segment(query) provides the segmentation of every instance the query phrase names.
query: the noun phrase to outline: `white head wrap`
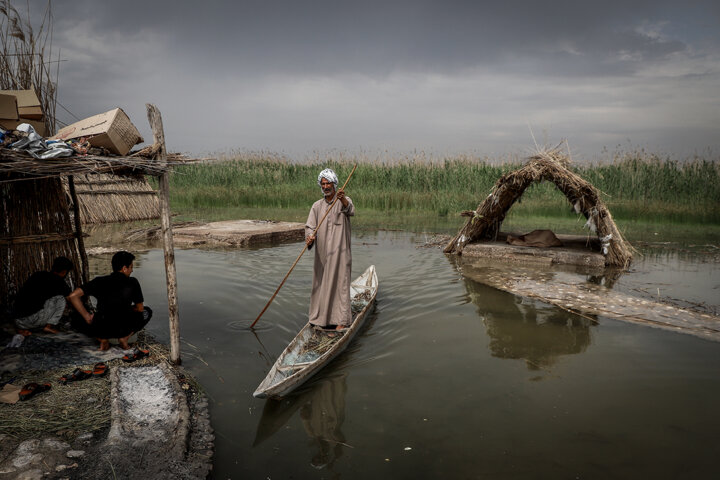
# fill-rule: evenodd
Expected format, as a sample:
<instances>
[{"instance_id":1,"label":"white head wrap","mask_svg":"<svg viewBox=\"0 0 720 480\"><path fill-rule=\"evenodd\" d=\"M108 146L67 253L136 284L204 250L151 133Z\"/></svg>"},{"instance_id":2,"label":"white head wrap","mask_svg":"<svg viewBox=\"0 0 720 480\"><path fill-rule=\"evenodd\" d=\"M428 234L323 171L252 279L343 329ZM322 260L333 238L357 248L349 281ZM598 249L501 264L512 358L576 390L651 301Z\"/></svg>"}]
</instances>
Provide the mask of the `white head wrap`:
<instances>
[{"instance_id":1,"label":"white head wrap","mask_svg":"<svg viewBox=\"0 0 720 480\"><path fill-rule=\"evenodd\" d=\"M320 184L321 186L321 179L324 178L328 181L336 185L334 186L337 186L338 182L338 178L334 171L330 168L322 170L318 176L317 182L319 186Z\"/></svg>"}]
</instances>

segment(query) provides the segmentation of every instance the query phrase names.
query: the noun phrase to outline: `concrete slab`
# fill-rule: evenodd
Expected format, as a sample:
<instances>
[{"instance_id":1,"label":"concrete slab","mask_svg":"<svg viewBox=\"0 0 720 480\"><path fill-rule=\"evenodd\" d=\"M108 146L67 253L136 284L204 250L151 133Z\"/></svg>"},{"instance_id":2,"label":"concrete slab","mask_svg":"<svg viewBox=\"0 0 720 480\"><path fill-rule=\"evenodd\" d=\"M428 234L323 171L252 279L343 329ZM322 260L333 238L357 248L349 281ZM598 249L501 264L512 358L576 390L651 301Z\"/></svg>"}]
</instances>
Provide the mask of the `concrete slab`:
<instances>
[{"instance_id":1,"label":"concrete slab","mask_svg":"<svg viewBox=\"0 0 720 480\"><path fill-rule=\"evenodd\" d=\"M153 366L111 368L111 394L112 424L107 438L108 446L116 446L126 453L140 446L144 449L151 447L176 460L182 460L188 435L189 413L187 401L175 376L163 362Z\"/></svg>"},{"instance_id":2,"label":"concrete slab","mask_svg":"<svg viewBox=\"0 0 720 480\"><path fill-rule=\"evenodd\" d=\"M498 236L497 241L486 241L468 244L463 250L462 257L492 258L519 264L531 263L537 265L551 265L556 264L575 265L593 268L603 268L605 264L605 258L599 251L599 242L597 238L572 235L556 235L565 245L561 247L543 248L510 245L506 243L507 233L502 232Z\"/></svg>"},{"instance_id":3,"label":"concrete slab","mask_svg":"<svg viewBox=\"0 0 720 480\"><path fill-rule=\"evenodd\" d=\"M296 242L304 240L304 224L293 222L285 222L265 220L234 220L228 221L213 222L197 226L180 227L173 230L173 236L176 246L199 246L203 245L218 246L247 246L268 243Z\"/></svg>"},{"instance_id":4,"label":"concrete slab","mask_svg":"<svg viewBox=\"0 0 720 480\"><path fill-rule=\"evenodd\" d=\"M190 401L185 392L187 384L181 385L176 371L163 361L159 363L137 366L132 365L112 367L110 371L111 426L105 440L94 447L86 460L80 463L75 477L96 480L111 478L145 478L163 480L187 480L207 477L212 467L212 461L214 436L210 425L207 401L205 397L194 396L195 400Z\"/></svg>"}]
</instances>

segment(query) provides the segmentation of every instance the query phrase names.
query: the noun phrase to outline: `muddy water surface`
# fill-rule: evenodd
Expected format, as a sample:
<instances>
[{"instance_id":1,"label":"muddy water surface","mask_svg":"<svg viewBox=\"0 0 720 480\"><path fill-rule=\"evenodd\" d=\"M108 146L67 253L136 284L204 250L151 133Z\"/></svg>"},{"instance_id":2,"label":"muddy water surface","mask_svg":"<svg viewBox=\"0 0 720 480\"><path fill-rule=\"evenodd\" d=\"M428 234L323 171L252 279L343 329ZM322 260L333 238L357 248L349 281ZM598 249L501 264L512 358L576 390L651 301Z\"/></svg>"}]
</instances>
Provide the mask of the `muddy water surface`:
<instances>
[{"instance_id":1,"label":"muddy water surface","mask_svg":"<svg viewBox=\"0 0 720 480\"><path fill-rule=\"evenodd\" d=\"M415 248L428 238L422 234L383 232L356 234L353 239L353 274L358 275L370 264L376 264L380 282L377 305L366 328L346 352L296 394L282 401L253 399L252 394L276 358L306 320L313 255L306 253L254 332L248 330L302 248L301 244L226 251L176 250L184 365L196 376L209 395L216 442L214 478L716 478L720 473L720 411L720 343L601 317L587 319L546 304L509 294L462 277L462 266L443 255L439 249ZM720 264L710 256L651 251L636 261L631 272L611 281L612 287L641 296L663 296L717 310L720 285ZM167 342L166 294L162 250L139 253L134 272L156 314L148 330ZM95 269L110 258L105 254L91 259ZM587 281L602 283L605 279L588 276Z\"/></svg>"}]
</instances>

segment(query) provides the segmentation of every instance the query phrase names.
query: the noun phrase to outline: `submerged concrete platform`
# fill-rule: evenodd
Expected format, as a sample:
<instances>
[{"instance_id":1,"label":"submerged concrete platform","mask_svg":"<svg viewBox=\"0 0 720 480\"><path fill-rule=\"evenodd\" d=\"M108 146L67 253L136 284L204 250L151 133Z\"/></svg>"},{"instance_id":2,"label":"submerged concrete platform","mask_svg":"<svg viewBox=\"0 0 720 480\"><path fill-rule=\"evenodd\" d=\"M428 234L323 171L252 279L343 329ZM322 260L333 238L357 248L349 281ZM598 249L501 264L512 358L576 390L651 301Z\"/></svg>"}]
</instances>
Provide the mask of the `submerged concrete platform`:
<instances>
[{"instance_id":1,"label":"submerged concrete platform","mask_svg":"<svg viewBox=\"0 0 720 480\"><path fill-rule=\"evenodd\" d=\"M247 246L268 243L277 243L303 241L305 235L304 224L295 222L287 222L264 220L233 220L214 222L195 226L181 227L173 229L173 236L176 246L199 246L203 245L216 246Z\"/></svg>"},{"instance_id":2,"label":"submerged concrete platform","mask_svg":"<svg viewBox=\"0 0 720 480\"><path fill-rule=\"evenodd\" d=\"M720 317L648 298L643 298L612 289L617 270L607 269L597 276L585 267L573 266L546 268L528 264L524 265L508 264L492 259L471 259L465 258L459 261L463 276L491 287L523 297L536 299L597 322L599 316L691 335L713 341L720 341ZM594 279L597 283L589 281L587 275Z\"/></svg>"},{"instance_id":3,"label":"submerged concrete platform","mask_svg":"<svg viewBox=\"0 0 720 480\"><path fill-rule=\"evenodd\" d=\"M519 264L550 265L556 264L575 265L593 268L603 268L605 264L605 258L600 252L600 246L598 238L573 235L556 235L562 242L564 246L544 248L511 245L506 243L508 233L501 232L496 241L484 241L466 245L462 253L463 257L473 257L495 259ZM517 236L521 234L510 234Z\"/></svg>"}]
</instances>

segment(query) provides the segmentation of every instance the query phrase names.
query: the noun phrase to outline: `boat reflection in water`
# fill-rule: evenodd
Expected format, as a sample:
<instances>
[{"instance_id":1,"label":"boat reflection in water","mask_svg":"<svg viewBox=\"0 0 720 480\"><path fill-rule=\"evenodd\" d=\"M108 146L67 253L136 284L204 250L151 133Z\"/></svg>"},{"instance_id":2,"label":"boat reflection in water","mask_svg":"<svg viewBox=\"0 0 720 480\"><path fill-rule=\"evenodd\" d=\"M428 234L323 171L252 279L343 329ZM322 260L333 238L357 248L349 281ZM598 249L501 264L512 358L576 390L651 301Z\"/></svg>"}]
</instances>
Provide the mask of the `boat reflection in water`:
<instances>
[{"instance_id":1,"label":"boat reflection in water","mask_svg":"<svg viewBox=\"0 0 720 480\"><path fill-rule=\"evenodd\" d=\"M347 389L346 382L347 372L340 372L317 378L294 395L278 400L270 399L266 401L261 419L258 425L253 447L269 438L289 421L297 410L300 410L300 418L307 434L314 444L310 464L317 469L327 468L331 471L335 461L342 456L344 448L349 447L341 428L345 418L345 398Z\"/></svg>"},{"instance_id":2,"label":"boat reflection in water","mask_svg":"<svg viewBox=\"0 0 720 480\"><path fill-rule=\"evenodd\" d=\"M487 334L490 338L489 347L492 355L499 358L524 359L529 370L543 370L555 364L561 356L583 353L591 343L591 328L596 322L592 318L579 316L536 300L520 297L465 278L464 282L471 301L476 305L479 316L483 319Z\"/></svg>"}]
</instances>

